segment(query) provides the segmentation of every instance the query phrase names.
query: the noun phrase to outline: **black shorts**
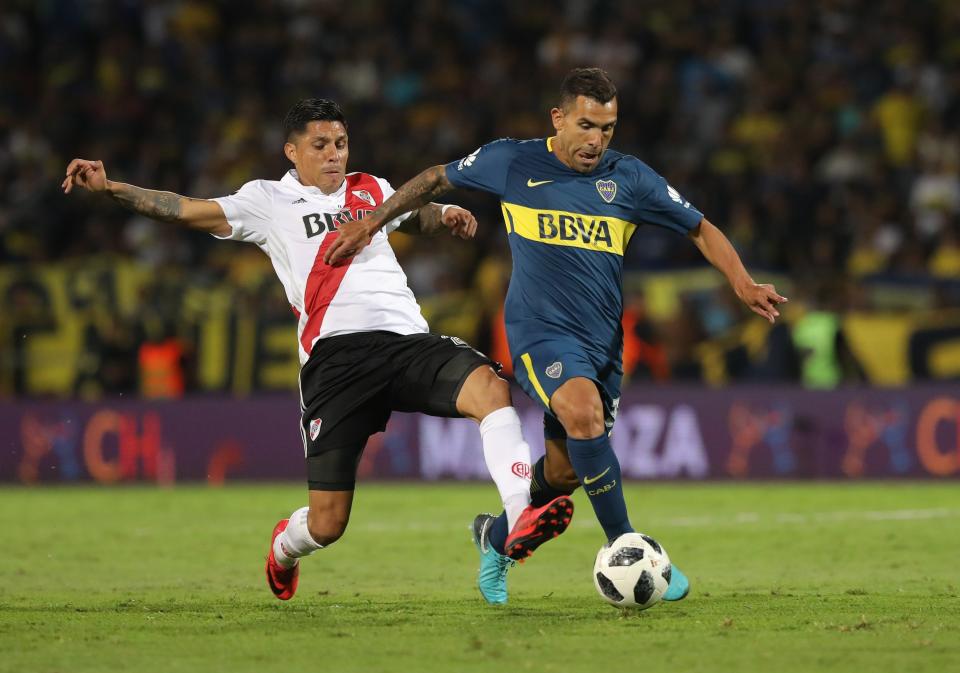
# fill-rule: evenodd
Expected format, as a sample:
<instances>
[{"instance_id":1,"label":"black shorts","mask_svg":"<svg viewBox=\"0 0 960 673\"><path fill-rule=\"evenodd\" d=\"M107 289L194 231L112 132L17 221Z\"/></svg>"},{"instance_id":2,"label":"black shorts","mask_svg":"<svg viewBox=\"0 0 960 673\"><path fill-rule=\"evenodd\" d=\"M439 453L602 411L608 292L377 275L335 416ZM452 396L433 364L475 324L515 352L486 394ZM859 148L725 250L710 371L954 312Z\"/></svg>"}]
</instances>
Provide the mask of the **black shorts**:
<instances>
[{"instance_id":1,"label":"black shorts","mask_svg":"<svg viewBox=\"0 0 960 673\"><path fill-rule=\"evenodd\" d=\"M489 365L499 372L500 366L459 338L430 334L401 335L380 331L348 334L321 339L315 345L307 362L300 371L301 427L305 450L309 489L314 490L354 490L357 468L368 438L384 429L392 411L419 412L434 416L460 417L455 402L466 377L478 367Z\"/></svg>"}]
</instances>

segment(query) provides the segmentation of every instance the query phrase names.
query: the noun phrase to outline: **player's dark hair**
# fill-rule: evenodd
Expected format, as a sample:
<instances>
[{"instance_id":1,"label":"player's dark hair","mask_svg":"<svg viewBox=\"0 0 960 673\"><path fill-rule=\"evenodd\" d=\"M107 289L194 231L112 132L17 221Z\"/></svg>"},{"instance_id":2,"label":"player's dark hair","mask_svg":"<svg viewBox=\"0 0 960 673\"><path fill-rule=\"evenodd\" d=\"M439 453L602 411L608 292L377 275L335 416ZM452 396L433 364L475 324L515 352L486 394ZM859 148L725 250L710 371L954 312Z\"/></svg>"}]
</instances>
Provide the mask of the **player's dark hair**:
<instances>
[{"instance_id":1,"label":"player's dark hair","mask_svg":"<svg viewBox=\"0 0 960 673\"><path fill-rule=\"evenodd\" d=\"M617 96L616 87L606 72L600 68L575 68L568 73L561 86L560 107L564 108L579 96L591 98L604 105Z\"/></svg>"},{"instance_id":2,"label":"player's dark hair","mask_svg":"<svg viewBox=\"0 0 960 673\"><path fill-rule=\"evenodd\" d=\"M289 140L293 134L299 134L304 132L308 123L314 121L338 121L347 126L344 115L339 105L334 101L328 99L308 98L299 101L289 110L283 121L284 136Z\"/></svg>"}]
</instances>

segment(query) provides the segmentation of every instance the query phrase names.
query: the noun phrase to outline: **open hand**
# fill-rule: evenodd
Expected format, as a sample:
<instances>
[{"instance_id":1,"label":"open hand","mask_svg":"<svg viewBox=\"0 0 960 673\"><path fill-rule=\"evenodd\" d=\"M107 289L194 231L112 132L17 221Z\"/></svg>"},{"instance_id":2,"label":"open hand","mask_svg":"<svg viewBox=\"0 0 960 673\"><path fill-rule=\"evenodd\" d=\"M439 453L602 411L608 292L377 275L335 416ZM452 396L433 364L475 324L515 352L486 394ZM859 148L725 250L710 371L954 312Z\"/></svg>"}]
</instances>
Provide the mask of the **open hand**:
<instances>
[{"instance_id":1,"label":"open hand","mask_svg":"<svg viewBox=\"0 0 960 673\"><path fill-rule=\"evenodd\" d=\"M108 182L103 164L98 160L88 160L76 158L71 161L66 170L66 177L62 184L63 191L68 194L72 191L73 186L77 185L93 192L104 191L107 187Z\"/></svg>"},{"instance_id":2,"label":"open hand","mask_svg":"<svg viewBox=\"0 0 960 673\"><path fill-rule=\"evenodd\" d=\"M789 301L786 297L779 295L772 284L753 284L737 291L738 296L752 311L764 317L772 324L780 314L776 305Z\"/></svg>"},{"instance_id":3,"label":"open hand","mask_svg":"<svg viewBox=\"0 0 960 673\"><path fill-rule=\"evenodd\" d=\"M477 230L477 220L469 210L454 206L446 209L441 218L442 224L450 229L451 234L462 239L467 240L473 238Z\"/></svg>"}]
</instances>

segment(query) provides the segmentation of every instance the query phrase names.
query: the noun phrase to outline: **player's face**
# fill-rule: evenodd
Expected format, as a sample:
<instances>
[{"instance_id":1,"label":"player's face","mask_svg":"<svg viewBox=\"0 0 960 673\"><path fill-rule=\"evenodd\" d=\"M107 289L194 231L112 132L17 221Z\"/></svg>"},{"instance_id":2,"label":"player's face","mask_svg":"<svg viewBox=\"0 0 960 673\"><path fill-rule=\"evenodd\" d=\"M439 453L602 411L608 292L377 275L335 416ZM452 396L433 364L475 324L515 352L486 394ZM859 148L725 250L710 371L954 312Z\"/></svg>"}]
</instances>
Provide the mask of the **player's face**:
<instances>
[{"instance_id":1,"label":"player's face","mask_svg":"<svg viewBox=\"0 0 960 673\"><path fill-rule=\"evenodd\" d=\"M327 194L335 192L344 181L349 152L346 128L340 121L312 121L307 124L304 133L293 137L284 146L285 154L294 165L303 184L317 187Z\"/></svg>"},{"instance_id":2,"label":"player's face","mask_svg":"<svg viewBox=\"0 0 960 673\"><path fill-rule=\"evenodd\" d=\"M551 112L552 120L557 133L557 157L573 169L583 173L589 173L598 165L611 140L617 119L617 99L615 98L606 103L601 103L593 98L578 96L574 101L569 103L563 108L554 108Z\"/></svg>"}]
</instances>

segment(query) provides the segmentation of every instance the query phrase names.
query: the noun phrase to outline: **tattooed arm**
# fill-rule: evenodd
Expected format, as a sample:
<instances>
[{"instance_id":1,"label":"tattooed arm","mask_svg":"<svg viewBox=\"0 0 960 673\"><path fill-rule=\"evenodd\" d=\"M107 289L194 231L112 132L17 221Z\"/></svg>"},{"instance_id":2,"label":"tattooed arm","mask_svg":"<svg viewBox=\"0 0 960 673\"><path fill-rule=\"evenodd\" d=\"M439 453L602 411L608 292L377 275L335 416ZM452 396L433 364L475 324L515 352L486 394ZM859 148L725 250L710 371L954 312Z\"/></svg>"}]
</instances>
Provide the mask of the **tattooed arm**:
<instances>
[{"instance_id":1,"label":"tattooed arm","mask_svg":"<svg viewBox=\"0 0 960 673\"><path fill-rule=\"evenodd\" d=\"M404 184L383 204L374 213L359 221L346 223L340 227L338 237L325 253L324 261L331 265L357 254L385 224L399 215L422 207L454 188L448 179L443 165L437 165L424 171ZM455 209L449 209L445 215L449 215Z\"/></svg>"},{"instance_id":2,"label":"tattooed arm","mask_svg":"<svg viewBox=\"0 0 960 673\"><path fill-rule=\"evenodd\" d=\"M454 205L445 206L441 204L428 203L399 225L397 231L409 234L431 236L447 230L453 235L466 240L471 238L476 234L477 222L472 212Z\"/></svg>"},{"instance_id":3,"label":"tattooed arm","mask_svg":"<svg viewBox=\"0 0 960 673\"><path fill-rule=\"evenodd\" d=\"M102 162L79 159L74 159L67 168L66 177L62 185L65 193L70 193L75 184L92 192L100 192L108 195L115 201L129 210L155 220L181 223L191 228L221 236L229 236L232 230L220 205L214 201L184 197L174 193L150 190L127 184L108 180Z\"/></svg>"}]
</instances>

